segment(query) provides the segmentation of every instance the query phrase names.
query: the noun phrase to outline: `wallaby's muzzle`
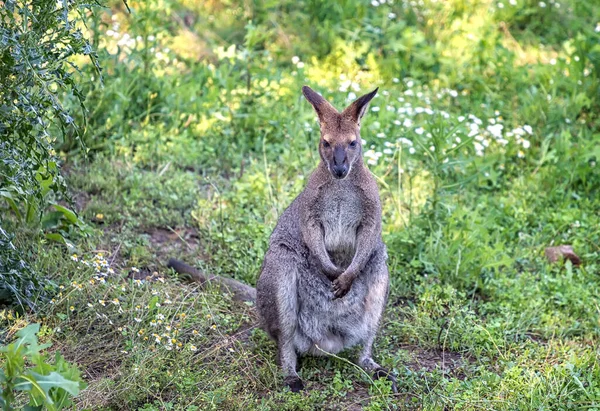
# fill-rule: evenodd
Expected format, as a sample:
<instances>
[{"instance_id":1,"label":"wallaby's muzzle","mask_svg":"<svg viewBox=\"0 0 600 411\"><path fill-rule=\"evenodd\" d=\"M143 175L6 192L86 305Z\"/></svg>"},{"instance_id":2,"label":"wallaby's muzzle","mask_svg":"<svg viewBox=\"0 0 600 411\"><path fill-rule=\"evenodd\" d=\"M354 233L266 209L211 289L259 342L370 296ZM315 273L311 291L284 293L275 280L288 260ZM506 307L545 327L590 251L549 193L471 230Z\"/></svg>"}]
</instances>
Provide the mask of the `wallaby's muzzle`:
<instances>
[{"instance_id":1,"label":"wallaby's muzzle","mask_svg":"<svg viewBox=\"0 0 600 411\"><path fill-rule=\"evenodd\" d=\"M331 172L334 177L340 179L344 178L348 174L349 168L348 160L345 148L340 145L336 145L333 152L333 164L331 164L330 169Z\"/></svg>"},{"instance_id":2,"label":"wallaby's muzzle","mask_svg":"<svg viewBox=\"0 0 600 411\"><path fill-rule=\"evenodd\" d=\"M333 166L331 171L333 176L338 179L342 179L345 178L348 173L348 167L344 165L340 166Z\"/></svg>"}]
</instances>

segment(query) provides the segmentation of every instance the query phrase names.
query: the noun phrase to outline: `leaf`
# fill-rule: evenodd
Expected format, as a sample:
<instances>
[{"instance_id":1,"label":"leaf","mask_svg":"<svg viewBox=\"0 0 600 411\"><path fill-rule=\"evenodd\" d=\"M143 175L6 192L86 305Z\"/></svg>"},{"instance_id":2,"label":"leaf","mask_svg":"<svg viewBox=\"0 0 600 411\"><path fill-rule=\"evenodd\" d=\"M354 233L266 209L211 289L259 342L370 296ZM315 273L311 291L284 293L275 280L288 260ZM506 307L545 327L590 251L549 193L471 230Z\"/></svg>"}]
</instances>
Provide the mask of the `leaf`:
<instances>
[{"instance_id":1,"label":"leaf","mask_svg":"<svg viewBox=\"0 0 600 411\"><path fill-rule=\"evenodd\" d=\"M29 391L33 397L43 397L45 402L49 404L54 404L48 392L53 388L62 389L74 396L78 395L80 391L79 382L66 379L57 372L53 372L48 375L42 375L29 370L28 373L21 377L14 386L14 390Z\"/></svg>"},{"instance_id":2,"label":"leaf","mask_svg":"<svg viewBox=\"0 0 600 411\"><path fill-rule=\"evenodd\" d=\"M71 380L65 378L57 372L53 372L46 376L35 373L30 371L29 374L33 376L37 380L38 384L42 387L48 392L52 388L59 388L63 389L69 393L74 396L78 395L80 391L79 382Z\"/></svg>"},{"instance_id":3,"label":"leaf","mask_svg":"<svg viewBox=\"0 0 600 411\"><path fill-rule=\"evenodd\" d=\"M44 235L47 239L61 243L65 243L64 237L61 234L57 233L48 233Z\"/></svg>"},{"instance_id":4,"label":"leaf","mask_svg":"<svg viewBox=\"0 0 600 411\"><path fill-rule=\"evenodd\" d=\"M52 212L45 214L41 222L42 229L46 230L54 228L58 226L59 226L60 222L64 215L60 212L56 211L57 212Z\"/></svg>"},{"instance_id":5,"label":"leaf","mask_svg":"<svg viewBox=\"0 0 600 411\"><path fill-rule=\"evenodd\" d=\"M65 218L70 222L73 224L76 224L78 220L77 214L73 211L65 207L55 203L51 204L58 212L62 213Z\"/></svg>"},{"instance_id":6,"label":"leaf","mask_svg":"<svg viewBox=\"0 0 600 411\"><path fill-rule=\"evenodd\" d=\"M0 196L5 198L11 208L16 215L19 220L22 220L23 218L22 214L18 208L13 196L10 192L6 191L0 191Z\"/></svg>"},{"instance_id":7,"label":"leaf","mask_svg":"<svg viewBox=\"0 0 600 411\"><path fill-rule=\"evenodd\" d=\"M18 353L21 348L27 349L24 355L30 356L38 353L42 350L51 346L50 343L39 345L37 336L35 335L39 332L40 324L36 323L27 326L17 332L16 335L18 339L7 347L3 347L0 351Z\"/></svg>"},{"instance_id":8,"label":"leaf","mask_svg":"<svg viewBox=\"0 0 600 411\"><path fill-rule=\"evenodd\" d=\"M39 331L40 327L40 323L33 323L23 328L16 333L16 336L20 338L13 343L16 349L20 348L21 346L28 345L33 345L37 346L38 340L36 335Z\"/></svg>"}]
</instances>

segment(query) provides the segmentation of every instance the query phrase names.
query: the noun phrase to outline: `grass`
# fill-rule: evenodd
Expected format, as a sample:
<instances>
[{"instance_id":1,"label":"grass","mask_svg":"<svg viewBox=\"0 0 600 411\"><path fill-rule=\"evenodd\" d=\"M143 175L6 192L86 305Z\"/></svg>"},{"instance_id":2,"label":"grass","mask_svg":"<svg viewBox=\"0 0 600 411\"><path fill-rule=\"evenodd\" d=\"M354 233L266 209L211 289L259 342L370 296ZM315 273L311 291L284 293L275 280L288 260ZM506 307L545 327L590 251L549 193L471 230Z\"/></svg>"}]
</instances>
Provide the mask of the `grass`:
<instances>
[{"instance_id":1,"label":"grass","mask_svg":"<svg viewBox=\"0 0 600 411\"><path fill-rule=\"evenodd\" d=\"M105 70L104 88L85 82L90 114L83 138L89 151L87 158L69 134L62 140L64 170L77 212L92 229L87 237L73 232L69 247L45 241L31 228L21 227L14 242L31 256L33 268L61 287L51 304L38 312L21 315L9 307L0 312L5 340L29 322L42 322L41 337L79 366L89 386L77 399L77 409L169 410L279 409L599 409L600 265L600 158L599 107L598 10L576 2L509 2L465 1L402 3L317 2L307 9L290 3L252 7L252 17L238 2L198 4L183 0L158 3L131 2L132 16L115 3L91 22ZM385 382L372 382L352 363L353 349L337 357L305 358L300 373L308 389L299 395L286 391L275 359L275 346L257 326L253 305L236 302L217 288L188 284L164 267L168 258L177 257L210 272L255 284L270 233L281 213L302 188L318 160L318 132L313 113L299 93L303 83L311 84L340 107L375 86L381 87L364 120L365 160L378 179L384 210L384 239L388 247L392 290L375 348L376 359L398 375L399 395L392 395ZM543 250L560 244L572 245L583 264L549 263ZM204 58L198 62L189 50L197 50Z\"/></svg>"}]
</instances>

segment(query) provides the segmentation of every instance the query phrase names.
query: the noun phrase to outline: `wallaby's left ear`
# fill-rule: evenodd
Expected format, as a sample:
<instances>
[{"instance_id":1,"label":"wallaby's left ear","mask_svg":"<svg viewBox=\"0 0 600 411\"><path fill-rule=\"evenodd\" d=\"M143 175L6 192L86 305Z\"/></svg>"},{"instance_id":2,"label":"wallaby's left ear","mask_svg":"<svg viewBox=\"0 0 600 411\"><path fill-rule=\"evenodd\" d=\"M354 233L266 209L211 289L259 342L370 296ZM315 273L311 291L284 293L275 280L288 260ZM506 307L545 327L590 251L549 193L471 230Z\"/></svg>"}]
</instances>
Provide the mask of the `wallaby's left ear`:
<instances>
[{"instance_id":1,"label":"wallaby's left ear","mask_svg":"<svg viewBox=\"0 0 600 411\"><path fill-rule=\"evenodd\" d=\"M306 99L311 103L315 110L318 116L321 127L330 120L337 118L338 111L326 100L318 93L314 91L314 90L307 86L303 86L302 91Z\"/></svg>"},{"instance_id":2,"label":"wallaby's left ear","mask_svg":"<svg viewBox=\"0 0 600 411\"><path fill-rule=\"evenodd\" d=\"M378 93L378 88L377 88L371 92L360 97L352 103L343 111L342 115L347 116L359 125L361 120L367 109L369 103L372 99Z\"/></svg>"}]
</instances>

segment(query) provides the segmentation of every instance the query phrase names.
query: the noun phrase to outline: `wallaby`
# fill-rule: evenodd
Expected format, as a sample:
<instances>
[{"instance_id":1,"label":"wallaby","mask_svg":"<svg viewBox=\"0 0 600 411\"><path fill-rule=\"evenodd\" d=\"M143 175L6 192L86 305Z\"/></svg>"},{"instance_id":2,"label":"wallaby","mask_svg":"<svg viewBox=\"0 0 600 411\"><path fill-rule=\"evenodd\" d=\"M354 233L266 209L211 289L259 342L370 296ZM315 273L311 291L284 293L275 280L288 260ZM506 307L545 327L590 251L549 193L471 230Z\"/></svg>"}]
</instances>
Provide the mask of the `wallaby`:
<instances>
[{"instance_id":1,"label":"wallaby","mask_svg":"<svg viewBox=\"0 0 600 411\"><path fill-rule=\"evenodd\" d=\"M397 392L396 377L372 359L372 348L386 302L389 288L389 277L386 264L387 252L381 237L381 207L376 181L363 162L360 134L360 122L378 89L359 98L340 113L320 95L305 85L301 91L317 112L320 125L321 138L319 143L320 163L310 177L306 187L282 214L271 236L256 288L256 303L262 327L276 342L278 347L278 359L285 376L285 383L296 393L305 387L297 372L297 356L305 354L322 355L326 352L335 354L346 348L362 344L358 364L375 378L385 377L391 381L393 391ZM235 298L242 300L253 299L255 290L233 280L205 275L177 260L171 260L168 265L181 273L191 274L198 281L216 280L231 288Z\"/></svg>"},{"instance_id":2,"label":"wallaby","mask_svg":"<svg viewBox=\"0 0 600 411\"><path fill-rule=\"evenodd\" d=\"M351 346L363 345L357 364L367 371L374 373L374 378L388 377L396 393L396 378L372 359L372 347L388 295L389 277L386 264L387 252L381 237L381 207L376 181L363 162L360 133L360 123L370 101L377 93L377 89L359 98L340 113L320 95L305 85L301 90L318 115L321 136L319 146L321 161L310 177L306 187L282 214L272 234L257 285L257 308L264 328L277 343L279 360L285 376L285 383L295 392L303 389L303 384L296 371L298 354L321 355L325 352L336 353Z\"/></svg>"}]
</instances>

